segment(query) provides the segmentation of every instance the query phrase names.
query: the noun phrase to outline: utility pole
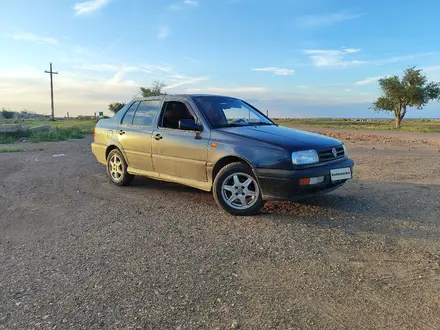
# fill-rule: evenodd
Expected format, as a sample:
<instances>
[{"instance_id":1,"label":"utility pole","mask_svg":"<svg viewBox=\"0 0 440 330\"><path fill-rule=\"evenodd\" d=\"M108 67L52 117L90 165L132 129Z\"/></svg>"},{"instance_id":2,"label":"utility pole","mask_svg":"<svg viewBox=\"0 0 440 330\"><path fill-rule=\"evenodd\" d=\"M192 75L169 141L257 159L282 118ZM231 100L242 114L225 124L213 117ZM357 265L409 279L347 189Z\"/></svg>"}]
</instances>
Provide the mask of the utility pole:
<instances>
[{"instance_id":1,"label":"utility pole","mask_svg":"<svg viewBox=\"0 0 440 330\"><path fill-rule=\"evenodd\" d=\"M52 115L51 113L52 119L53 121L54 119L54 106L53 89L53 74L58 74L58 72L53 72L52 67L52 63L50 63L50 71L47 71L46 69L45 73L49 73L50 74L50 78L51 94L51 107Z\"/></svg>"}]
</instances>

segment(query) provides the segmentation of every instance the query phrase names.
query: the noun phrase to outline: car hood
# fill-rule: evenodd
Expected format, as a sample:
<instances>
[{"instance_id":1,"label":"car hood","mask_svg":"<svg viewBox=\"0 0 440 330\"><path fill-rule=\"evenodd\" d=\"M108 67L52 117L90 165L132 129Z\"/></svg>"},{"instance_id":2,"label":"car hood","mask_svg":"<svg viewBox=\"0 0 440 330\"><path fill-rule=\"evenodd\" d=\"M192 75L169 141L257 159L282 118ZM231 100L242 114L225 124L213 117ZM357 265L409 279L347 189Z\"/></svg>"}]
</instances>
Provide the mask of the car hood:
<instances>
[{"instance_id":1,"label":"car hood","mask_svg":"<svg viewBox=\"0 0 440 330\"><path fill-rule=\"evenodd\" d=\"M221 132L251 139L291 149L316 149L334 147L340 145L341 141L323 135L281 126L269 125L271 126L252 126L230 127L218 129Z\"/></svg>"}]
</instances>

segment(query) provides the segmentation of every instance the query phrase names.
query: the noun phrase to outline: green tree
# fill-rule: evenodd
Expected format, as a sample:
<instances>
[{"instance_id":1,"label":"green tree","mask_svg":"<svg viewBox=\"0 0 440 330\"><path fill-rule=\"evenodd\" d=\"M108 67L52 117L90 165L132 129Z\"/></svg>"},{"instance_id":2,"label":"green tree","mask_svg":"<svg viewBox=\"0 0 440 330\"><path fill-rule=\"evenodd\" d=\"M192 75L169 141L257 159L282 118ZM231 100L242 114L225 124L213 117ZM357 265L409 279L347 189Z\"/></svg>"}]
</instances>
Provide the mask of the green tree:
<instances>
[{"instance_id":1,"label":"green tree","mask_svg":"<svg viewBox=\"0 0 440 330\"><path fill-rule=\"evenodd\" d=\"M395 125L398 130L401 126L401 123L407 112L407 108L414 107L421 110L428 102L435 99L440 100L440 83L432 82L428 82L426 75L422 73L422 70L412 67L404 70L404 74L401 80L397 75L379 79L379 83L382 93L382 95L374 102L372 107L374 111L388 111L393 112L396 120Z\"/></svg>"},{"instance_id":2,"label":"green tree","mask_svg":"<svg viewBox=\"0 0 440 330\"><path fill-rule=\"evenodd\" d=\"M114 103L109 104L109 110L116 114L121 108L125 106L125 103L116 102Z\"/></svg>"},{"instance_id":3,"label":"green tree","mask_svg":"<svg viewBox=\"0 0 440 330\"><path fill-rule=\"evenodd\" d=\"M1 113L4 118L6 119L10 119L14 118L15 113L14 111L10 111L3 108L2 109Z\"/></svg>"},{"instance_id":4,"label":"green tree","mask_svg":"<svg viewBox=\"0 0 440 330\"><path fill-rule=\"evenodd\" d=\"M151 87L148 88L140 87L141 92L143 97L155 96L164 95L167 93L163 92L162 93L163 88L167 86L162 82L156 81L154 81Z\"/></svg>"}]
</instances>

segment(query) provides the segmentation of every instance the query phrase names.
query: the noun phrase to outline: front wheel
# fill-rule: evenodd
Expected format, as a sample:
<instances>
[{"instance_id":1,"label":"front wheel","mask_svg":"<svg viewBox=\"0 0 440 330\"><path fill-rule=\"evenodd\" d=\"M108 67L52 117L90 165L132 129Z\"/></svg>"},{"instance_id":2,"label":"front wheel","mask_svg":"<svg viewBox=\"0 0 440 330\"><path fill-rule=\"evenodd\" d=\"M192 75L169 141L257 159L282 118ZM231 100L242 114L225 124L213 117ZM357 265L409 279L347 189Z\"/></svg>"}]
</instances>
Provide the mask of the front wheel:
<instances>
[{"instance_id":1,"label":"front wheel","mask_svg":"<svg viewBox=\"0 0 440 330\"><path fill-rule=\"evenodd\" d=\"M134 176L127 172L127 164L120 150L114 148L109 154L107 158L107 172L111 181L115 184L121 186L125 186L130 185L134 177Z\"/></svg>"},{"instance_id":2,"label":"front wheel","mask_svg":"<svg viewBox=\"0 0 440 330\"><path fill-rule=\"evenodd\" d=\"M225 211L233 215L244 216L254 215L260 212L264 206L264 202L261 196L261 189L251 169L246 164L237 162L238 163L232 163L222 168L215 178L213 186L213 195L218 205Z\"/></svg>"}]
</instances>

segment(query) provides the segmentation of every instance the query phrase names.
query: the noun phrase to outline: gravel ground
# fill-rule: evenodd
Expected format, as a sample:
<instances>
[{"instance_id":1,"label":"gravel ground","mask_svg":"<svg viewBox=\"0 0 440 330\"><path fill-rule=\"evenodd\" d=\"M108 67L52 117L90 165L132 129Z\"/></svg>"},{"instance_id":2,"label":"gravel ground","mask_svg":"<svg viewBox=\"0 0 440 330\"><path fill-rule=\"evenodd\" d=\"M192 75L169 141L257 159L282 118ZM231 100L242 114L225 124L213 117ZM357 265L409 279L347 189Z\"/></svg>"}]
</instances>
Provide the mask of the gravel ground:
<instances>
[{"instance_id":1,"label":"gravel ground","mask_svg":"<svg viewBox=\"0 0 440 330\"><path fill-rule=\"evenodd\" d=\"M284 202L268 203L262 215L248 218L232 217L220 211L210 194L181 186L136 177L131 187L116 187L107 180L104 167L96 162L88 147L91 139L45 144L22 144L24 152L0 155L0 329L7 329L235 329L295 329L299 328L354 329L388 328L393 329L439 329L440 324L440 137L426 142L411 135L408 141L385 135L371 142L356 133L345 134L350 153L356 163L355 178L340 189L319 199L300 204Z\"/></svg>"}]
</instances>

